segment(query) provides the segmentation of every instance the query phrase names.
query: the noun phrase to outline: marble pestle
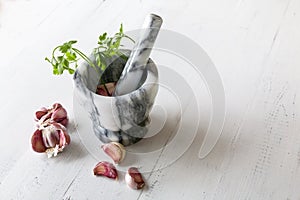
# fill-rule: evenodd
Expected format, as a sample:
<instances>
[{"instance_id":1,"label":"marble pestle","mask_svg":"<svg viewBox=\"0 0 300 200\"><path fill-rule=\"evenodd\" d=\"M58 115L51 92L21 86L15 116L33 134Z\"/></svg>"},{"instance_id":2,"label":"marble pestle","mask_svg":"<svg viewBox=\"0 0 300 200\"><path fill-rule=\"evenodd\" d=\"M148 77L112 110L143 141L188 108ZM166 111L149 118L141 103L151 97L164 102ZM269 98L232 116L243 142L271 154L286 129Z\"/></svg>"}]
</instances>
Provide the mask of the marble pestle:
<instances>
[{"instance_id":1,"label":"marble pestle","mask_svg":"<svg viewBox=\"0 0 300 200\"><path fill-rule=\"evenodd\" d=\"M159 15L151 14L146 17L145 21L138 40L135 45L130 55L126 64L119 80L118 81L113 95L118 96L126 94L131 92L137 89L140 85L142 81L143 75L145 71L145 67L148 61L150 54L159 31L162 24L162 19Z\"/></svg>"}]
</instances>

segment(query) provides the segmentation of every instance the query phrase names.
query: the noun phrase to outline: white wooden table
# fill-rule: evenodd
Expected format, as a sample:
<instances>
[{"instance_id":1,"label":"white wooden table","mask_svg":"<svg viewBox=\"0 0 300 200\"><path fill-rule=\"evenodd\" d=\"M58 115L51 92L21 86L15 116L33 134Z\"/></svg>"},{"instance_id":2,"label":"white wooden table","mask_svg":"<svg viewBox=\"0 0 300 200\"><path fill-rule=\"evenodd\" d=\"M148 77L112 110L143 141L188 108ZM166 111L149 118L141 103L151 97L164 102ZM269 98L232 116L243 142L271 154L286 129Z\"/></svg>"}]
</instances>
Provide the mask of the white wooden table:
<instances>
[{"instance_id":1,"label":"white wooden table","mask_svg":"<svg viewBox=\"0 0 300 200\"><path fill-rule=\"evenodd\" d=\"M300 111L299 89L300 81L300 0L187 0L149 1L144 0L116 1L83 0L71 1L47 0L43 1L33 0L1 0L0 5L0 113L1 133L0 152L0 199L182 199L300 199ZM64 152L54 159L49 159L44 155L38 155L30 149L30 137L34 130L33 113L37 108L59 102L65 105L72 119L72 78L66 74L61 77L52 76L50 66L44 60L54 46L70 39L77 39L82 49L88 51L99 34L105 31L113 33L122 21L127 31L139 28L145 16L152 12L161 15L164 19L164 28L183 34L192 39L204 49L215 64L223 81L225 89L227 114L222 135L213 151L203 160L198 159L198 146L203 138L199 136L181 158L167 168L144 175L148 186L146 190L136 191L127 188L123 180L116 182L94 176L92 170L95 164L95 160L82 144L76 132L71 134L72 143Z\"/></svg>"}]
</instances>

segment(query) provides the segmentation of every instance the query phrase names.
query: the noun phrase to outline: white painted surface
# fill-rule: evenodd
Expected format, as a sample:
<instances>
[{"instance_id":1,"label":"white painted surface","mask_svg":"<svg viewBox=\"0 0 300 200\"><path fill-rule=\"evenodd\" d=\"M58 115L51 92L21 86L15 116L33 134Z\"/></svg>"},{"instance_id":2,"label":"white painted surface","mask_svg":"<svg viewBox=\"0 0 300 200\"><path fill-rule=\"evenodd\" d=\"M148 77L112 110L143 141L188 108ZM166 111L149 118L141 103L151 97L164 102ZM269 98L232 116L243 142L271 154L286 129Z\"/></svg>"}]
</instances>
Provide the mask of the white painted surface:
<instances>
[{"instance_id":1,"label":"white painted surface","mask_svg":"<svg viewBox=\"0 0 300 200\"><path fill-rule=\"evenodd\" d=\"M299 99L300 71L300 2L296 0L199 0L139 1L135 0L127 1L107 0L103 2L95 0L86 1L82 0L75 1L1 0L0 5L0 113L1 132L0 149L0 199L163 199L300 199L299 185L300 181L300 103ZM54 102L60 102L66 107L72 117L72 79L66 74L61 77L51 76L51 68L44 60L54 46L69 39L78 39L83 51L89 51L98 35L104 31L113 33L122 21L127 31L139 28L146 14L151 12L157 13L164 18L164 28L187 35L204 48L215 64L224 82L227 110L225 125L222 135L213 152L202 161L197 158L199 147L204 136L198 134L193 144L181 158L167 168L145 175L149 187L142 191L134 191L127 188L122 180L115 182L95 177L92 173L95 161L82 144L75 132L71 134L72 143L66 151L54 159L47 159L45 155L38 155L30 149L30 137L34 130L33 113L38 107L50 105ZM206 129L204 123L200 129ZM208 117L205 111L203 117Z\"/></svg>"}]
</instances>

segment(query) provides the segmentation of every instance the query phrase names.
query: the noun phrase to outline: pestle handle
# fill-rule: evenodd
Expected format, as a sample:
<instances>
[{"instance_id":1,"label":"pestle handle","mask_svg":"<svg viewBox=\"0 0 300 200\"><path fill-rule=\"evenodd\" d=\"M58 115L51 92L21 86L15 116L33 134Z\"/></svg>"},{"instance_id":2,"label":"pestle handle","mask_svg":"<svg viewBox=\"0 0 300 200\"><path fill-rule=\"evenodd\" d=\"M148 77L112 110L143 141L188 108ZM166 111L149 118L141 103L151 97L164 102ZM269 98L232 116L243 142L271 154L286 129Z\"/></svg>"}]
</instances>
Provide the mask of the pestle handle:
<instances>
[{"instance_id":1,"label":"pestle handle","mask_svg":"<svg viewBox=\"0 0 300 200\"><path fill-rule=\"evenodd\" d=\"M149 58L152 49L163 21L160 16L153 14L149 14L151 15L147 16L144 22L143 28L140 34L138 41L135 45L130 55L115 89L114 96L126 94L131 92L137 89L141 82L144 70Z\"/></svg>"}]
</instances>

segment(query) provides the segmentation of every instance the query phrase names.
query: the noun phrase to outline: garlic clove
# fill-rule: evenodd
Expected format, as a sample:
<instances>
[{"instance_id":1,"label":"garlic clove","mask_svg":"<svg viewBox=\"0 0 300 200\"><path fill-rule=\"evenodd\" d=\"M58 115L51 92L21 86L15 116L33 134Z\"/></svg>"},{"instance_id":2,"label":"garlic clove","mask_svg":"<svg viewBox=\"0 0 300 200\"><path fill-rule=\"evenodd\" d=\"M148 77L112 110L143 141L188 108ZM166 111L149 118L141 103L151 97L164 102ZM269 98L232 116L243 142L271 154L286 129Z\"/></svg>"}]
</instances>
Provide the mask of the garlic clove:
<instances>
[{"instance_id":1,"label":"garlic clove","mask_svg":"<svg viewBox=\"0 0 300 200\"><path fill-rule=\"evenodd\" d=\"M54 121L60 123L65 126L67 125L68 121L67 114L66 110L62 107L60 107L54 110L52 115L51 118Z\"/></svg>"},{"instance_id":2,"label":"garlic clove","mask_svg":"<svg viewBox=\"0 0 300 200\"><path fill-rule=\"evenodd\" d=\"M70 144L71 140L69 134L68 134L66 129L62 124L58 123L52 123L51 125L55 128L59 136L59 140L58 145L59 143L59 148L63 148L67 145Z\"/></svg>"},{"instance_id":3,"label":"garlic clove","mask_svg":"<svg viewBox=\"0 0 300 200\"><path fill-rule=\"evenodd\" d=\"M94 171L94 175L99 176L104 176L109 178L117 180L116 179L118 178L118 174L116 169L114 165L106 161L102 161L98 163L95 167L93 171Z\"/></svg>"},{"instance_id":4,"label":"garlic clove","mask_svg":"<svg viewBox=\"0 0 300 200\"><path fill-rule=\"evenodd\" d=\"M39 153L42 153L46 151L46 146L44 144L41 130L36 130L32 136L31 140L32 148L35 151Z\"/></svg>"},{"instance_id":5,"label":"garlic clove","mask_svg":"<svg viewBox=\"0 0 300 200\"><path fill-rule=\"evenodd\" d=\"M130 188L138 190L143 188L145 185L145 183L141 174L136 167L133 167L129 168L125 176L125 180L127 184Z\"/></svg>"},{"instance_id":6,"label":"garlic clove","mask_svg":"<svg viewBox=\"0 0 300 200\"><path fill-rule=\"evenodd\" d=\"M36 111L35 115L35 119L37 122L40 118L41 120L41 117L45 115L46 113L47 115L47 111L48 112L46 108L42 107L40 110Z\"/></svg>"},{"instance_id":7,"label":"garlic clove","mask_svg":"<svg viewBox=\"0 0 300 200\"><path fill-rule=\"evenodd\" d=\"M123 145L117 142L112 142L105 144L101 146L101 147L106 154L113 159L114 163L117 164L121 163L124 159L126 154L126 151Z\"/></svg>"},{"instance_id":8,"label":"garlic clove","mask_svg":"<svg viewBox=\"0 0 300 200\"><path fill-rule=\"evenodd\" d=\"M50 125L51 126L48 126L43 129L42 130L42 136L44 145L48 148L52 148L56 146L59 142L59 136L58 132L54 126Z\"/></svg>"}]
</instances>

